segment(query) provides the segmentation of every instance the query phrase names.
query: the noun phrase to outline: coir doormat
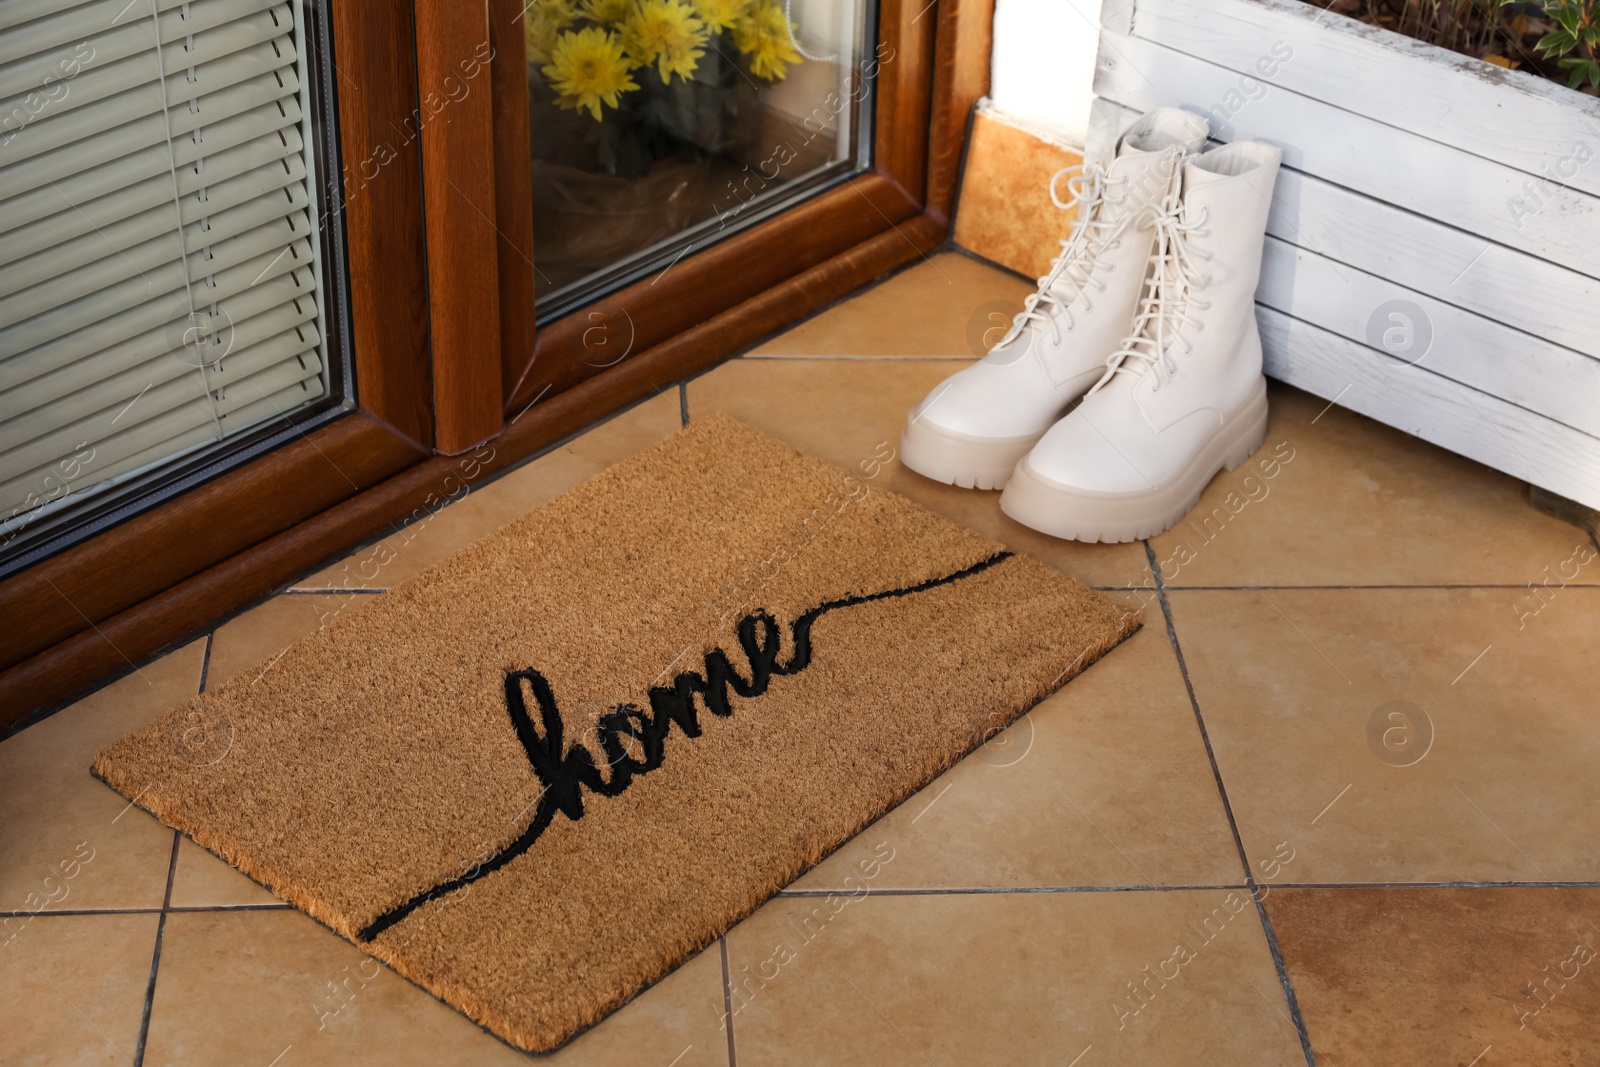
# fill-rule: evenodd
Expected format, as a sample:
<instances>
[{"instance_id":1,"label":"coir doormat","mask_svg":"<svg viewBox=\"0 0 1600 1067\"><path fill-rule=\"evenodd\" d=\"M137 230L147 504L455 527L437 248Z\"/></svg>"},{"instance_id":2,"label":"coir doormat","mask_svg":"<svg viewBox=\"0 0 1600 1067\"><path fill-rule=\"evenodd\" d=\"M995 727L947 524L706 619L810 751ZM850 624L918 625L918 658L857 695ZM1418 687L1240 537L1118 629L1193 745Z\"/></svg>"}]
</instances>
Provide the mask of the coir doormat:
<instances>
[{"instance_id":1,"label":"coir doormat","mask_svg":"<svg viewBox=\"0 0 1600 1067\"><path fill-rule=\"evenodd\" d=\"M93 771L120 792L520 1049L549 1050L616 1008L727 930L764 900L1119 642L1138 624L1109 599L1069 578L729 419L710 419L636 455L292 647L264 675L250 670L98 754Z\"/></svg>"}]
</instances>

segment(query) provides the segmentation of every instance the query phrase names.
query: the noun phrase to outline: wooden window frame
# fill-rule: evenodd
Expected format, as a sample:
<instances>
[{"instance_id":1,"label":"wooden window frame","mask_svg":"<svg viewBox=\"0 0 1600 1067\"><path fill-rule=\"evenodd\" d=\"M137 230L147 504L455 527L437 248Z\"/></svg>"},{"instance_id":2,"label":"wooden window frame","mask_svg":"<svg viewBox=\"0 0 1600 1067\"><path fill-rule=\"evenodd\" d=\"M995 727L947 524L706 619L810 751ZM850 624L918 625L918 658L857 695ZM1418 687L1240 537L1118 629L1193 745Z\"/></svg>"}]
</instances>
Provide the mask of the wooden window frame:
<instances>
[{"instance_id":1,"label":"wooden window frame","mask_svg":"<svg viewBox=\"0 0 1600 1067\"><path fill-rule=\"evenodd\" d=\"M0 582L0 730L18 727L254 601L478 479L547 447L612 411L711 366L798 318L935 249L947 239L960 156L971 106L987 91L993 0L881 0L873 168L683 260L661 287L639 282L545 326L535 326L525 60L516 0L331 0L337 117L345 178L345 220L357 410ZM585 330L627 320L630 355L610 367L584 359ZM448 122L418 121L448 108ZM487 39L494 59L475 64ZM487 444L467 463L455 457Z\"/></svg>"}]
</instances>

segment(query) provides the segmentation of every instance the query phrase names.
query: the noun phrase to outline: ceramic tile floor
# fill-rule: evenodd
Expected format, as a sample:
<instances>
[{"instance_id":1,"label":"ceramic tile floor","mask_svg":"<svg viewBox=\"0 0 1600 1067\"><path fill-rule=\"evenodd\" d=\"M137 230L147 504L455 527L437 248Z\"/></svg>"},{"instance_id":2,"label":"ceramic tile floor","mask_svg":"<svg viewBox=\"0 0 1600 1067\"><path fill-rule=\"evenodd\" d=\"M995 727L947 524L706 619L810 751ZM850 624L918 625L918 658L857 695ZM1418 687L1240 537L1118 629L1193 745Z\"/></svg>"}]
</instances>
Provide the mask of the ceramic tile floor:
<instances>
[{"instance_id":1,"label":"ceramic tile floor","mask_svg":"<svg viewBox=\"0 0 1600 1067\"><path fill-rule=\"evenodd\" d=\"M1587 534L1530 509L1522 485L1307 395L1275 388L1266 456L1276 462L1219 477L1190 521L1144 545L1075 545L1036 536L1003 518L992 495L933 485L890 463L876 482L1075 574L1142 610L1147 626L1123 646L631 1004L548 1059L558 1065L1056 1064L1595 1065L1600 1055L1600 707L1600 567ZM1011 315L1029 285L956 253L912 268L699 378L641 404L384 541L366 547L0 744L0 903L10 911L0 952L0 1064L501 1064L525 1058L122 800L86 773L92 752L206 685L269 665L291 642L681 425L682 418L726 412L844 466L893 446L906 410Z\"/></svg>"}]
</instances>

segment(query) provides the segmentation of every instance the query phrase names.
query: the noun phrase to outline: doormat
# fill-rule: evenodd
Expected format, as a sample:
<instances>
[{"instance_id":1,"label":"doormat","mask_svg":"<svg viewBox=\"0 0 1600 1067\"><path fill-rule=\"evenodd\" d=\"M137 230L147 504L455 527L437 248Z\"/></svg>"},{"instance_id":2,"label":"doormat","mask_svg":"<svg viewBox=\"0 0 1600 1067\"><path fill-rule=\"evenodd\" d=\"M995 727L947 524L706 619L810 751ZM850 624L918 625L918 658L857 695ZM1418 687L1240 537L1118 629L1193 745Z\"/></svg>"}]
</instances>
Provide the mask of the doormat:
<instances>
[{"instance_id":1,"label":"doormat","mask_svg":"<svg viewBox=\"0 0 1600 1067\"><path fill-rule=\"evenodd\" d=\"M728 418L699 422L532 512L287 650L264 674L249 670L97 754L93 772L125 796L520 1049L548 1051L625 1003L1133 632L1138 620L1099 592Z\"/></svg>"}]
</instances>

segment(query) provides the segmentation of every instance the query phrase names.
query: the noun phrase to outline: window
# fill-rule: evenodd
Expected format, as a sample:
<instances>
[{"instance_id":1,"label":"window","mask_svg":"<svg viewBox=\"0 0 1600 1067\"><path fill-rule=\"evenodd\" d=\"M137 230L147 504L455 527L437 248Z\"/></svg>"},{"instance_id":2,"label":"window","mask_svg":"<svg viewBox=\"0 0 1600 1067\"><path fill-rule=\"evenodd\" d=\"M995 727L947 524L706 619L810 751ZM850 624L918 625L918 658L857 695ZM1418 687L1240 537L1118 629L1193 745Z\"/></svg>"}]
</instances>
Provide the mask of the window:
<instances>
[{"instance_id":1,"label":"window","mask_svg":"<svg viewBox=\"0 0 1600 1067\"><path fill-rule=\"evenodd\" d=\"M535 290L542 322L641 278L662 274L683 258L871 165L872 46L876 5L852 0L533 0L526 13L535 249Z\"/></svg>"},{"instance_id":2,"label":"window","mask_svg":"<svg viewBox=\"0 0 1600 1067\"><path fill-rule=\"evenodd\" d=\"M128 514L191 486L341 410L349 385L336 280L342 263L330 128L320 117L331 86L315 57L327 54L319 11L305 0L16 0L0 9L0 567L12 571Z\"/></svg>"}]
</instances>

